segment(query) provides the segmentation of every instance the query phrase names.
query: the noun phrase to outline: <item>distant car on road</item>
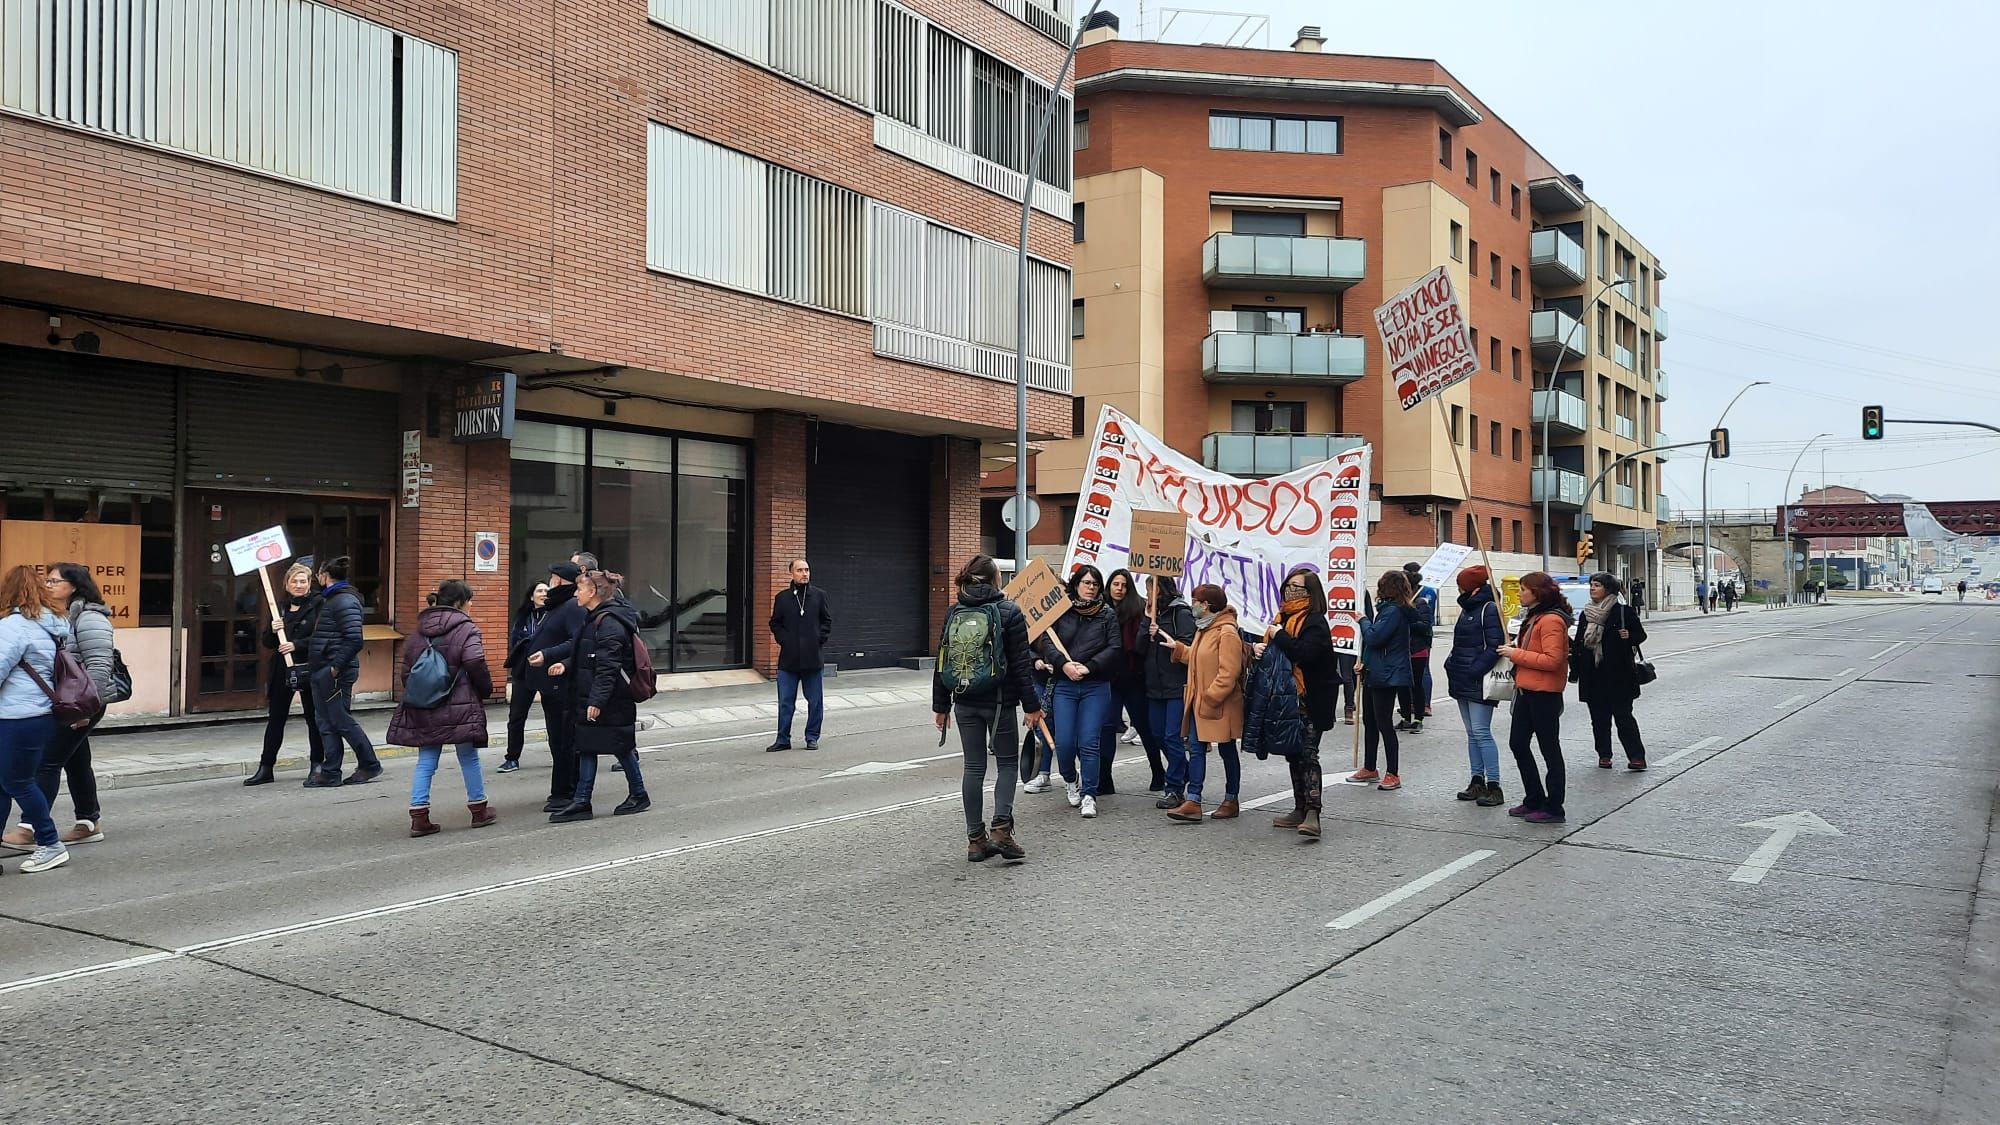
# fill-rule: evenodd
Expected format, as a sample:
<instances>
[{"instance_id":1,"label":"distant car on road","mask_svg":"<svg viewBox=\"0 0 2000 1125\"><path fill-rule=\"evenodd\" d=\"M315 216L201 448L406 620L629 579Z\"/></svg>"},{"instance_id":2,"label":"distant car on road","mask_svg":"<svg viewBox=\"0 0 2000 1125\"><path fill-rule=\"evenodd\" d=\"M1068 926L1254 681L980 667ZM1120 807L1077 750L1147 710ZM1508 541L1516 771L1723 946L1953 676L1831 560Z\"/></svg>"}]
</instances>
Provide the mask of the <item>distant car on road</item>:
<instances>
[{"instance_id":1,"label":"distant car on road","mask_svg":"<svg viewBox=\"0 0 2000 1125\"><path fill-rule=\"evenodd\" d=\"M1944 584L1941 578L1934 575L1928 575L1923 578L1921 586L1921 593L1927 595L1932 594L1941 595L1944 591Z\"/></svg>"}]
</instances>

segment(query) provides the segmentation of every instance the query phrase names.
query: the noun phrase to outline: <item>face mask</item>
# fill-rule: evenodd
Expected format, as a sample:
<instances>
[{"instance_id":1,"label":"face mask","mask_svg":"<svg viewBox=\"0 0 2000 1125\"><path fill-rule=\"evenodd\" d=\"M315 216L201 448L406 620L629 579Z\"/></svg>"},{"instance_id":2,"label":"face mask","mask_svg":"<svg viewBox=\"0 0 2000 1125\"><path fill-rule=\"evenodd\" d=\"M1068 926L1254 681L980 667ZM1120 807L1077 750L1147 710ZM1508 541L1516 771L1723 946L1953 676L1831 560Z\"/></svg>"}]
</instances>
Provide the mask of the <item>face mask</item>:
<instances>
[{"instance_id":1,"label":"face mask","mask_svg":"<svg viewBox=\"0 0 2000 1125\"><path fill-rule=\"evenodd\" d=\"M1194 616L1198 628L1206 628L1214 619L1216 614L1203 606L1197 605L1194 609Z\"/></svg>"}]
</instances>

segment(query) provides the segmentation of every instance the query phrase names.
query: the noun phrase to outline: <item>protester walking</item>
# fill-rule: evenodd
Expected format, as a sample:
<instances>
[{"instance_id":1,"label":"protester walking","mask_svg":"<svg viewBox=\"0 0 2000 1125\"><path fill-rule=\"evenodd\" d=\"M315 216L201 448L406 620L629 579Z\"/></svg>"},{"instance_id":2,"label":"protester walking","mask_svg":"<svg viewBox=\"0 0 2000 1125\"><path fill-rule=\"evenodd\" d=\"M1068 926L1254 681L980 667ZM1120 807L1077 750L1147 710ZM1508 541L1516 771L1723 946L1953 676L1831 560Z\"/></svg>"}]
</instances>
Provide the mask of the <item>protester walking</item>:
<instances>
[{"instance_id":1,"label":"protester walking","mask_svg":"<svg viewBox=\"0 0 2000 1125\"><path fill-rule=\"evenodd\" d=\"M1433 687L1430 669L1430 650L1437 618L1437 594L1422 584L1420 564L1404 563L1403 572L1412 594L1409 606L1412 612L1409 628L1411 682L1401 699L1402 721L1396 729L1410 733L1421 733L1424 720L1433 713L1430 701Z\"/></svg>"},{"instance_id":2,"label":"protester walking","mask_svg":"<svg viewBox=\"0 0 2000 1125\"><path fill-rule=\"evenodd\" d=\"M1241 765L1238 744L1245 730L1244 670L1248 651L1238 627L1238 615L1219 585L1202 583L1191 592L1195 634L1192 641L1182 641L1163 630L1155 639L1168 648L1174 661L1187 667L1182 726L1188 749L1188 769L1183 803L1166 814L1178 823L1201 824L1208 752L1212 748L1225 766L1225 795L1209 819L1235 819L1240 813Z\"/></svg>"},{"instance_id":3,"label":"protester walking","mask_svg":"<svg viewBox=\"0 0 2000 1125\"><path fill-rule=\"evenodd\" d=\"M446 745L454 746L466 793L471 827L484 827L498 820L486 798L479 753L488 743L485 703L494 689L480 630L464 610L474 596L466 581L450 578L439 584L428 606L418 614L416 630L403 645L398 675L404 692L389 724L388 742L417 748L409 811L411 837L423 837L442 831L430 817L432 784Z\"/></svg>"},{"instance_id":4,"label":"protester walking","mask_svg":"<svg viewBox=\"0 0 2000 1125\"><path fill-rule=\"evenodd\" d=\"M1363 767L1348 776L1347 781L1360 784L1376 783L1379 790L1393 791L1401 789L1398 728L1391 724L1399 698L1408 698L1416 669L1410 654L1413 628L1420 619L1409 577L1403 570L1387 571L1378 581L1372 615L1361 619L1363 692L1362 711L1364 745ZM1386 755L1387 773L1377 771L1378 743Z\"/></svg>"},{"instance_id":5,"label":"protester walking","mask_svg":"<svg viewBox=\"0 0 2000 1125\"><path fill-rule=\"evenodd\" d=\"M565 823L593 818L592 798L600 754L614 757L622 767L629 795L612 811L616 816L643 812L651 807L636 752L637 706L629 686L637 670L633 646L640 644L636 609L619 594L623 576L600 569L583 572L577 580L575 599L587 616L576 638L573 655L552 669L552 674L568 676L577 779L571 803L550 815L551 823Z\"/></svg>"},{"instance_id":6,"label":"protester walking","mask_svg":"<svg viewBox=\"0 0 2000 1125\"><path fill-rule=\"evenodd\" d=\"M510 627L509 644L503 664L508 673L508 708L507 739L503 760L496 772L509 773L519 770L526 720L536 699L543 695L526 660L534 640L548 614L550 584L543 582L535 585L517 609ZM545 699L543 707L546 716L547 704Z\"/></svg>"},{"instance_id":7,"label":"protester walking","mask_svg":"<svg viewBox=\"0 0 2000 1125\"><path fill-rule=\"evenodd\" d=\"M1262 659L1266 644L1275 645L1292 663L1302 709L1309 725L1307 743L1301 754L1288 760L1294 803L1292 811L1274 819L1274 828L1295 829L1303 836L1319 837L1322 803L1322 772L1319 754L1322 737L1334 720L1338 691L1324 589L1317 571L1303 566L1292 571L1281 584L1280 620L1267 629L1264 641L1252 647L1253 659Z\"/></svg>"},{"instance_id":8,"label":"protester walking","mask_svg":"<svg viewBox=\"0 0 2000 1125\"><path fill-rule=\"evenodd\" d=\"M1053 704L1055 735L1063 776L1068 779L1067 800L1087 819L1098 815L1100 756L1114 753L1112 747L1101 743L1112 705L1111 684L1121 670L1123 657L1120 633L1114 612L1103 598L1103 579L1095 566L1079 566L1066 585L1072 608L1056 620L1038 643L1040 660L1056 672Z\"/></svg>"},{"instance_id":9,"label":"protester walking","mask_svg":"<svg viewBox=\"0 0 2000 1125\"><path fill-rule=\"evenodd\" d=\"M1614 574L1600 573L1590 577L1590 603L1583 609L1570 650L1570 669L1581 699L1588 706L1599 768L1612 768L1611 736L1614 725L1630 771L1646 770L1646 750L1632 708L1642 689L1637 675L1637 651L1648 636L1636 613L1620 600L1621 582Z\"/></svg>"},{"instance_id":10,"label":"protester walking","mask_svg":"<svg viewBox=\"0 0 2000 1125\"><path fill-rule=\"evenodd\" d=\"M1485 698L1484 676L1499 662L1499 649L1507 642L1504 625L1491 588L1488 568L1480 564L1462 570L1457 576L1459 614L1454 626L1451 650L1444 663L1449 693L1456 703L1467 738L1471 778L1467 788L1456 795L1459 800L1474 801L1483 808L1504 804L1497 743L1490 729L1498 703Z\"/></svg>"},{"instance_id":11,"label":"protester walking","mask_svg":"<svg viewBox=\"0 0 2000 1125\"><path fill-rule=\"evenodd\" d=\"M809 751L817 750L823 722L823 647L831 635L832 619L825 592L810 583L811 572L808 560L801 558L791 562L789 585L775 596L769 628L779 648L777 679L778 695L778 727L776 740L765 748L768 753L790 750L792 725L798 696L802 688L808 707L804 747Z\"/></svg>"},{"instance_id":12,"label":"protester walking","mask_svg":"<svg viewBox=\"0 0 2000 1125\"><path fill-rule=\"evenodd\" d=\"M577 581L583 571L573 562L551 564L548 577L549 590L542 620L525 647L529 689L540 696L551 757L550 796L541 811L552 813L565 809L572 802L577 782L577 757L573 742L573 706L568 679L552 670L571 655L587 614L576 600Z\"/></svg>"},{"instance_id":13,"label":"protester walking","mask_svg":"<svg viewBox=\"0 0 2000 1125\"><path fill-rule=\"evenodd\" d=\"M1159 742L1164 765L1164 784L1155 808L1164 810L1177 808L1185 802L1189 763L1188 745L1182 732L1188 674L1187 665L1175 661L1171 647L1159 642L1162 635L1185 645L1193 641L1196 634L1195 612L1188 600L1181 596L1174 578L1159 575L1152 579L1153 618L1141 657L1148 726Z\"/></svg>"},{"instance_id":14,"label":"protester walking","mask_svg":"<svg viewBox=\"0 0 2000 1125\"><path fill-rule=\"evenodd\" d=\"M1705 578L1698 578L1695 587L1697 605L1701 613L1705 615L1710 612L1710 591L1709 586Z\"/></svg>"},{"instance_id":15,"label":"protester walking","mask_svg":"<svg viewBox=\"0 0 2000 1125\"><path fill-rule=\"evenodd\" d=\"M1739 593L1735 580L1728 580L1722 586L1722 598L1725 612L1733 613L1735 605L1739 599Z\"/></svg>"},{"instance_id":16,"label":"protester walking","mask_svg":"<svg viewBox=\"0 0 2000 1125\"><path fill-rule=\"evenodd\" d=\"M54 562L47 565L43 582L47 603L64 614L70 631L68 645L97 691L101 707L96 714L75 724L58 724L45 749L36 777L39 789L53 808L64 778L68 778L75 823L60 836L65 846L104 840L97 779L91 761L90 733L103 718L103 708L126 699L130 685L115 676L115 640L109 611L88 567L74 562ZM16 825L4 838L4 843L22 848L34 843L32 826Z\"/></svg>"},{"instance_id":17,"label":"protester walking","mask_svg":"<svg viewBox=\"0 0 2000 1125\"><path fill-rule=\"evenodd\" d=\"M305 654L316 625L322 599L313 588L312 568L295 562L286 572L272 619L262 631L262 645L270 651L267 670L267 717L262 750L257 769L242 783L247 787L271 783L287 729L294 697L299 701L305 722L309 749L309 776L321 770L324 756L323 741L312 699L309 662ZM285 640L279 640L278 627L282 624Z\"/></svg>"},{"instance_id":18,"label":"protester walking","mask_svg":"<svg viewBox=\"0 0 2000 1125\"><path fill-rule=\"evenodd\" d=\"M323 563L319 574L322 602L308 646L313 705L322 736L323 757L320 769L308 775L304 787L334 787L370 783L383 773L383 767L367 734L351 713L352 691L358 677L363 638L364 607L359 594L348 582L351 560L343 555ZM340 775L344 744L353 747L357 763L355 771L344 779Z\"/></svg>"},{"instance_id":19,"label":"protester walking","mask_svg":"<svg viewBox=\"0 0 2000 1125\"><path fill-rule=\"evenodd\" d=\"M942 737L952 719L956 718L964 761L961 792L968 842L967 861L980 862L995 855L1011 860L1023 859L1026 853L1015 838L1014 797L1018 780L1020 744L1014 717L1016 706L1027 706L1024 722L1031 728L1042 718L1031 672L1032 662L1025 618L1015 603L1001 595L999 569L990 555L978 554L969 559L956 577L957 601L944 622L933 680L932 702L936 725ZM984 815L984 794L989 752L998 762L993 787L993 818L989 827Z\"/></svg>"},{"instance_id":20,"label":"protester walking","mask_svg":"<svg viewBox=\"0 0 2000 1125\"><path fill-rule=\"evenodd\" d=\"M1526 614L1513 643L1498 650L1515 665L1516 692L1508 743L1521 775L1525 796L1523 802L1508 811L1535 823L1563 823L1566 772L1560 745L1560 721L1568 665L1571 610L1555 581L1544 572L1534 571L1522 576L1519 596ZM1539 744L1546 772L1539 777L1530 744Z\"/></svg>"},{"instance_id":21,"label":"protester walking","mask_svg":"<svg viewBox=\"0 0 2000 1125\"><path fill-rule=\"evenodd\" d=\"M1143 746L1151 770L1148 792L1161 792L1164 787L1164 765L1158 735L1150 727L1146 700L1143 655L1152 644L1148 622L1148 601L1138 592L1131 574L1123 569L1114 570L1107 580L1107 599L1116 617L1120 634L1121 665L1112 685L1113 706L1106 737L1101 739L1099 796L1116 793L1112 773L1121 714Z\"/></svg>"},{"instance_id":22,"label":"protester walking","mask_svg":"<svg viewBox=\"0 0 2000 1125\"><path fill-rule=\"evenodd\" d=\"M1643 616L1647 608L1645 598L1647 583L1642 577L1635 577L1632 581L1630 587L1630 604L1636 615Z\"/></svg>"},{"instance_id":23,"label":"protester walking","mask_svg":"<svg viewBox=\"0 0 2000 1125\"><path fill-rule=\"evenodd\" d=\"M15 566L0 576L0 823L4 823L17 803L32 834L32 852L19 870L32 874L66 864L70 858L36 777L42 757L58 726L53 714L57 651L71 636L67 618L55 610L39 577L29 566Z\"/></svg>"}]
</instances>

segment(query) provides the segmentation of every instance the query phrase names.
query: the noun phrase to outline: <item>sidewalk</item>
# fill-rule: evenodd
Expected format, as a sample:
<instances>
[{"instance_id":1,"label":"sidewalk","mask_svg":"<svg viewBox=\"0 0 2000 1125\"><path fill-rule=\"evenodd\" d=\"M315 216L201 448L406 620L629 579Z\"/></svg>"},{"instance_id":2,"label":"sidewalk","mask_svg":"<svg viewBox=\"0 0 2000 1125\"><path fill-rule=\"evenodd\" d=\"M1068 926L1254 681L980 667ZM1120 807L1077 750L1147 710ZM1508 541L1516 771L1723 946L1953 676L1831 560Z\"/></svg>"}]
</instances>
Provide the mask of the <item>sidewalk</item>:
<instances>
[{"instance_id":1,"label":"sidewalk","mask_svg":"<svg viewBox=\"0 0 2000 1125\"><path fill-rule=\"evenodd\" d=\"M265 722L260 718L172 728L134 727L93 732L90 749L100 788L106 790L189 781L249 776L260 757ZM687 728L720 723L768 721L774 732L777 709L774 685L760 683L664 692L640 707L640 730ZM830 713L930 701L931 672L898 669L843 672L825 682L825 706ZM378 704L355 713L384 760L415 756L415 748L386 745L385 738L392 707ZM308 763L305 724L295 709L277 765L279 771L303 770ZM494 765L505 742L508 706L502 703L487 706ZM538 707L531 712L524 734L525 745L545 742L547 733Z\"/></svg>"}]
</instances>

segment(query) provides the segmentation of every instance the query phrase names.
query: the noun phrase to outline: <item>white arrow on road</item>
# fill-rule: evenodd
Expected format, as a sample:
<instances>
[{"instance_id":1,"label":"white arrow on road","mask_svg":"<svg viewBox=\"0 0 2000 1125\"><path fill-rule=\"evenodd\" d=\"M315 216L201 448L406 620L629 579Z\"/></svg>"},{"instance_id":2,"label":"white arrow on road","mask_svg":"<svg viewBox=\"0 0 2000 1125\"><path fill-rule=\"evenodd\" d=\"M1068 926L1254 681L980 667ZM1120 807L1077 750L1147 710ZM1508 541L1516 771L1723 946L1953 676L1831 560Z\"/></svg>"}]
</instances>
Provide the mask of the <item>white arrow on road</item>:
<instances>
[{"instance_id":1,"label":"white arrow on road","mask_svg":"<svg viewBox=\"0 0 2000 1125\"><path fill-rule=\"evenodd\" d=\"M866 762L838 771L824 774L822 780L827 779L894 772L917 769L928 763L949 759L962 758L962 751L899 762Z\"/></svg>"},{"instance_id":2,"label":"white arrow on road","mask_svg":"<svg viewBox=\"0 0 2000 1125\"><path fill-rule=\"evenodd\" d=\"M1730 877L1730 881L1755 885L1760 883L1775 865L1792 842L1801 834L1840 836L1841 832L1811 811L1799 812L1747 822L1740 826L1768 830L1773 834L1749 856Z\"/></svg>"}]
</instances>

